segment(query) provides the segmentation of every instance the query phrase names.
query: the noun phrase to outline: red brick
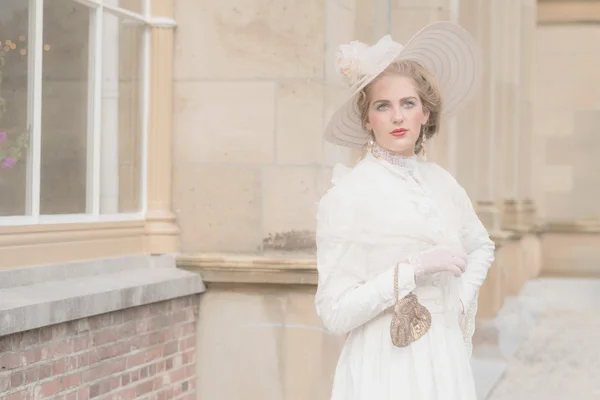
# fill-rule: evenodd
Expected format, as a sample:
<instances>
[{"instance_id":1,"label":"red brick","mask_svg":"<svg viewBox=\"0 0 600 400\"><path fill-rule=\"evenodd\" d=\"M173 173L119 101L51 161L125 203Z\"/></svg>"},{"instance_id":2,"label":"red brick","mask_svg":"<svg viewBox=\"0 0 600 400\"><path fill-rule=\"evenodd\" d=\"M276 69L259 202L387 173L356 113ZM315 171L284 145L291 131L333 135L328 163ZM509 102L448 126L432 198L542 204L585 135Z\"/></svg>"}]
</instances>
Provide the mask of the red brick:
<instances>
[{"instance_id":1,"label":"red brick","mask_svg":"<svg viewBox=\"0 0 600 400\"><path fill-rule=\"evenodd\" d=\"M125 372L121 377L121 386L127 386L131 381L131 373Z\"/></svg>"},{"instance_id":2,"label":"red brick","mask_svg":"<svg viewBox=\"0 0 600 400\"><path fill-rule=\"evenodd\" d=\"M170 356L178 351L178 345L179 345L177 341L173 341L173 342L166 343L163 347L163 352L162 352L164 357Z\"/></svg>"},{"instance_id":3,"label":"red brick","mask_svg":"<svg viewBox=\"0 0 600 400\"><path fill-rule=\"evenodd\" d=\"M83 377L83 382L89 382L94 381L106 376L111 375L124 370L125 368L125 359L120 359L107 362L92 368L83 372L82 379Z\"/></svg>"},{"instance_id":4,"label":"red brick","mask_svg":"<svg viewBox=\"0 0 600 400\"><path fill-rule=\"evenodd\" d=\"M8 396L5 400L27 400L31 398L32 396L29 395L29 390L22 390L18 392L16 392Z\"/></svg>"},{"instance_id":5,"label":"red brick","mask_svg":"<svg viewBox=\"0 0 600 400\"><path fill-rule=\"evenodd\" d=\"M58 343L49 347L48 348L48 357L52 357L57 358L68 355L71 353L72 347L72 343L67 341L68 342L64 342Z\"/></svg>"},{"instance_id":6,"label":"red brick","mask_svg":"<svg viewBox=\"0 0 600 400\"><path fill-rule=\"evenodd\" d=\"M5 374L4 374L0 376L0 393L4 393L4 392L8 391L9 387L11 387L12 376L16 375L14 374L10 376ZM20 371L19 374L23 374ZM16 387L13 384L13 388Z\"/></svg>"},{"instance_id":7,"label":"red brick","mask_svg":"<svg viewBox=\"0 0 600 400\"><path fill-rule=\"evenodd\" d=\"M189 366L185 367L186 373L186 377L190 378L195 376L195 365L187 365Z\"/></svg>"},{"instance_id":8,"label":"red brick","mask_svg":"<svg viewBox=\"0 0 600 400\"><path fill-rule=\"evenodd\" d=\"M77 400L88 400L89 398L89 387L85 387L80 389L77 391Z\"/></svg>"},{"instance_id":9,"label":"red brick","mask_svg":"<svg viewBox=\"0 0 600 400\"><path fill-rule=\"evenodd\" d=\"M81 384L81 373L76 373L71 375L63 376L62 379L62 386L63 390L67 390L78 386Z\"/></svg>"},{"instance_id":10,"label":"red brick","mask_svg":"<svg viewBox=\"0 0 600 400\"><path fill-rule=\"evenodd\" d=\"M69 357L67 358L62 358L53 362L52 367L52 375L61 375L67 372L75 370L77 367L77 357Z\"/></svg>"},{"instance_id":11,"label":"red brick","mask_svg":"<svg viewBox=\"0 0 600 400\"><path fill-rule=\"evenodd\" d=\"M158 315L150 319L148 326L150 330L159 330L169 326L171 321L170 320L168 316L164 315Z\"/></svg>"},{"instance_id":12,"label":"red brick","mask_svg":"<svg viewBox=\"0 0 600 400\"><path fill-rule=\"evenodd\" d=\"M170 381L173 383L179 382L187 377L185 367L183 368L181 368L170 373Z\"/></svg>"},{"instance_id":13,"label":"red brick","mask_svg":"<svg viewBox=\"0 0 600 400\"><path fill-rule=\"evenodd\" d=\"M120 384L120 377L111 377L103 380L91 386L89 395L91 399L92 398L111 392L118 388Z\"/></svg>"},{"instance_id":14,"label":"red brick","mask_svg":"<svg viewBox=\"0 0 600 400\"><path fill-rule=\"evenodd\" d=\"M150 304L149 309L151 310L149 310L152 315L160 314L164 314L168 312L169 312L169 306L168 302L160 302L156 303Z\"/></svg>"},{"instance_id":15,"label":"red brick","mask_svg":"<svg viewBox=\"0 0 600 400\"><path fill-rule=\"evenodd\" d=\"M131 372L131 382L136 382L140 380L140 370L136 370Z\"/></svg>"},{"instance_id":16,"label":"red brick","mask_svg":"<svg viewBox=\"0 0 600 400\"><path fill-rule=\"evenodd\" d=\"M13 353L4 354L0 355L0 371L12 370L23 366L23 358L19 354Z\"/></svg>"},{"instance_id":17,"label":"red brick","mask_svg":"<svg viewBox=\"0 0 600 400\"><path fill-rule=\"evenodd\" d=\"M189 389L189 382L187 381L181 383L181 388L182 392L187 392Z\"/></svg>"},{"instance_id":18,"label":"red brick","mask_svg":"<svg viewBox=\"0 0 600 400\"><path fill-rule=\"evenodd\" d=\"M133 400L136 396L136 387L131 387L133 388L129 388L120 391L110 397L111 400Z\"/></svg>"},{"instance_id":19,"label":"red brick","mask_svg":"<svg viewBox=\"0 0 600 400\"><path fill-rule=\"evenodd\" d=\"M119 328L120 334L122 338L134 336L136 333L136 328L137 322L135 321L128 321Z\"/></svg>"},{"instance_id":20,"label":"red brick","mask_svg":"<svg viewBox=\"0 0 600 400\"><path fill-rule=\"evenodd\" d=\"M134 368L132 367L138 366L144 364L146 355L144 352L140 352L129 356L126 359L126 368L129 369Z\"/></svg>"},{"instance_id":21,"label":"red brick","mask_svg":"<svg viewBox=\"0 0 600 400\"><path fill-rule=\"evenodd\" d=\"M156 347L156 348L149 350L148 349L145 353L145 357L144 359L146 363L150 362L157 359L161 357L162 353L162 351L161 347Z\"/></svg>"},{"instance_id":22,"label":"red brick","mask_svg":"<svg viewBox=\"0 0 600 400\"><path fill-rule=\"evenodd\" d=\"M113 312L112 314L111 312L110 324L113 326L121 325L123 322L123 313L121 312Z\"/></svg>"},{"instance_id":23,"label":"red brick","mask_svg":"<svg viewBox=\"0 0 600 400\"><path fill-rule=\"evenodd\" d=\"M109 314L103 314L88 318L89 325L92 330L98 330L111 326L111 315Z\"/></svg>"},{"instance_id":24,"label":"red brick","mask_svg":"<svg viewBox=\"0 0 600 400\"><path fill-rule=\"evenodd\" d=\"M83 336L77 337L73 339L73 352L80 352L86 349L91 347L91 345L92 341L90 336L87 335Z\"/></svg>"},{"instance_id":25,"label":"red brick","mask_svg":"<svg viewBox=\"0 0 600 400\"><path fill-rule=\"evenodd\" d=\"M24 361L24 365L31 365L40 362L42 359L42 350L39 348L34 348L27 350L23 353Z\"/></svg>"},{"instance_id":26,"label":"red brick","mask_svg":"<svg viewBox=\"0 0 600 400\"><path fill-rule=\"evenodd\" d=\"M77 400L77 391L76 393L75 391L70 393L65 396L65 400Z\"/></svg>"},{"instance_id":27,"label":"red brick","mask_svg":"<svg viewBox=\"0 0 600 400\"><path fill-rule=\"evenodd\" d=\"M194 350L181 354L182 359L182 363L185 365L186 364L192 363L195 361L196 351Z\"/></svg>"},{"instance_id":28,"label":"red brick","mask_svg":"<svg viewBox=\"0 0 600 400\"><path fill-rule=\"evenodd\" d=\"M145 380L149 375L149 370L147 365L139 370L140 374L140 380Z\"/></svg>"},{"instance_id":29,"label":"red brick","mask_svg":"<svg viewBox=\"0 0 600 400\"><path fill-rule=\"evenodd\" d=\"M129 352L130 346L128 342L123 342L119 343L113 343L106 346L101 347L94 349L90 356L90 362L93 364L110 358L114 358L125 354Z\"/></svg>"},{"instance_id":30,"label":"red brick","mask_svg":"<svg viewBox=\"0 0 600 400\"><path fill-rule=\"evenodd\" d=\"M139 396L149 393L153 390L153 382L151 379L150 381L146 381L141 383L136 386L136 395Z\"/></svg>"},{"instance_id":31,"label":"red brick","mask_svg":"<svg viewBox=\"0 0 600 400\"><path fill-rule=\"evenodd\" d=\"M174 324L186 322L192 318L190 318L191 312L188 310L182 310L173 314L171 318L171 322Z\"/></svg>"},{"instance_id":32,"label":"red brick","mask_svg":"<svg viewBox=\"0 0 600 400\"><path fill-rule=\"evenodd\" d=\"M52 363L47 363L49 364L40 365L39 368L39 372L38 377L39 375L39 380L43 380L52 376Z\"/></svg>"},{"instance_id":33,"label":"red brick","mask_svg":"<svg viewBox=\"0 0 600 400\"><path fill-rule=\"evenodd\" d=\"M185 337L195 332L195 323L187 323L180 325L178 328L178 337Z\"/></svg>"},{"instance_id":34,"label":"red brick","mask_svg":"<svg viewBox=\"0 0 600 400\"><path fill-rule=\"evenodd\" d=\"M150 335L150 341L149 345L152 346L164 343L165 341L165 334L164 330L159 332L155 332Z\"/></svg>"},{"instance_id":35,"label":"red brick","mask_svg":"<svg viewBox=\"0 0 600 400\"><path fill-rule=\"evenodd\" d=\"M118 332L117 330L111 329L110 329L98 332L93 335L93 345L95 346L99 346L115 341L119 339Z\"/></svg>"},{"instance_id":36,"label":"red brick","mask_svg":"<svg viewBox=\"0 0 600 400\"><path fill-rule=\"evenodd\" d=\"M162 389L164 385L164 381L163 376L157 376L152 379L153 382L153 386L155 391L160 390Z\"/></svg>"},{"instance_id":37,"label":"red brick","mask_svg":"<svg viewBox=\"0 0 600 400\"><path fill-rule=\"evenodd\" d=\"M78 320L76 325L77 327L77 331L78 333L82 333L89 332L91 329L88 317L84 319Z\"/></svg>"},{"instance_id":38,"label":"red brick","mask_svg":"<svg viewBox=\"0 0 600 400\"><path fill-rule=\"evenodd\" d=\"M77 368L81 369L82 368L89 366L91 364L90 361L91 353L94 351L89 351L91 352L84 353L77 356L76 355L77 361Z\"/></svg>"},{"instance_id":39,"label":"red brick","mask_svg":"<svg viewBox=\"0 0 600 400\"><path fill-rule=\"evenodd\" d=\"M161 373L165 371L166 364L165 360L161 360L155 365L157 366L156 371L157 373Z\"/></svg>"},{"instance_id":40,"label":"red brick","mask_svg":"<svg viewBox=\"0 0 600 400\"><path fill-rule=\"evenodd\" d=\"M60 382L57 378L57 380L53 380L42 384L36 387L36 392L39 393L40 398L51 397L55 395L59 392L60 392Z\"/></svg>"},{"instance_id":41,"label":"red brick","mask_svg":"<svg viewBox=\"0 0 600 400\"><path fill-rule=\"evenodd\" d=\"M23 385L25 378L25 373L22 371L16 371L10 375L10 385L13 389ZM0 393L4 391L9 387L7 386L3 388L2 379L0 376ZM7 383L8 381L8 377L6 377Z\"/></svg>"},{"instance_id":42,"label":"red brick","mask_svg":"<svg viewBox=\"0 0 600 400\"><path fill-rule=\"evenodd\" d=\"M196 348L196 337L194 336L190 336L180 341L180 350L183 351Z\"/></svg>"},{"instance_id":43,"label":"red brick","mask_svg":"<svg viewBox=\"0 0 600 400\"><path fill-rule=\"evenodd\" d=\"M0 354L6 353L11 351L13 350L12 335L6 335L0 337Z\"/></svg>"},{"instance_id":44,"label":"red brick","mask_svg":"<svg viewBox=\"0 0 600 400\"><path fill-rule=\"evenodd\" d=\"M38 381L38 376L39 368L38 366L34 366L24 371L24 376L25 380L24 384L27 385Z\"/></svg>"},{"instance_id":45,"label":"red brick","mask_svg":"<svg viewBox=\"0 0 600 400\"><path fill-rule=\"evenodd\" d=\"M24 349L35 345L39 343L40 335L39 329L35 329L24 332L21 338L21 342L19 348Z\"/></svg>"}]
</instances>

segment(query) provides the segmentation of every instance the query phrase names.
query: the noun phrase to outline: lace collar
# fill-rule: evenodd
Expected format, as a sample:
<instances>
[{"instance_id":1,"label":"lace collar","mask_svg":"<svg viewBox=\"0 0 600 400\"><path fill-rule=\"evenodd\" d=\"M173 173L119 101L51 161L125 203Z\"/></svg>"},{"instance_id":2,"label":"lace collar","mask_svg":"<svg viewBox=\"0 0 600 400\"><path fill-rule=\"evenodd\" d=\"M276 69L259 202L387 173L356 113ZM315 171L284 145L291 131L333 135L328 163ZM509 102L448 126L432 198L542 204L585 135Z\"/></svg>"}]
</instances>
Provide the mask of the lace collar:
<instances>
[{"instance_id":1,"label":"lace collar","mask_svg":"<svg viewBox=\"0 0 600 400\"><path fill-rule=\"evenodd\" d=\"M373 143L369 143L369 151L376 159L385 161L399 168L407 170L410 172L414 171L417 167L418 159L416 155L408 156L399 155L386 150L377 145L374 141Z\"/></svg>"}]
</instances>

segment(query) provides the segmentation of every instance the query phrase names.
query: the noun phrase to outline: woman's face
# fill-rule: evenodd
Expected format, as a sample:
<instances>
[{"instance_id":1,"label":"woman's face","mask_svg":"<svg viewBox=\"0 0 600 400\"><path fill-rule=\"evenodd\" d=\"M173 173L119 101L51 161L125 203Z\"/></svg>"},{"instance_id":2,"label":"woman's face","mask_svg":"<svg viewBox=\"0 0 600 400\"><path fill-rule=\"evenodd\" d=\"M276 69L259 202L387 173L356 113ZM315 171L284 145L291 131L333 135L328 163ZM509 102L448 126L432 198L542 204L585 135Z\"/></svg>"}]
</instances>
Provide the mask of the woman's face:
<instances>
[{"instance_id":1,"label":"woman's face","mask_svg":"<svg viewBox=\"0 0 600 400\"><path fill-rule=\"evenodd\" d=\"M415 145L421 130L421 126L427 122L429 112L423 110L422 104L412 79L399 75L384 75L372 84L369 93L370 97L368 113L368 122L365 124L366 128L373 131L376 143L381 147L389 151L407 156L414 155Z\"/></svg>"}]
</instances>

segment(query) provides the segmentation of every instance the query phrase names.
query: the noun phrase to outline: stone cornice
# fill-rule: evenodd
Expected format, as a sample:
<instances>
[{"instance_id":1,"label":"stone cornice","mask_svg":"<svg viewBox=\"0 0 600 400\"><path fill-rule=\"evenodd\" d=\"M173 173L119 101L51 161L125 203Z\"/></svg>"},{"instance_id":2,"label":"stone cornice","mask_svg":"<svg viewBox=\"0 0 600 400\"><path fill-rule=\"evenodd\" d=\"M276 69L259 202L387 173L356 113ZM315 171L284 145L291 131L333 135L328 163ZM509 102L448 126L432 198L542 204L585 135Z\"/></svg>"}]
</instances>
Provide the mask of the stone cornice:
<instances>
[{"instance_id":1,"label":"stone cornice","mask_svg":"<svg viewBox=\"0 0 600 400\"><path fill-rule=\"evenodd\" d=\"M265 256L255 255L211 254L198 254L182 255L177 258L177 267L190 271L200 273L205 283L251 283L274 284L298 284L315 285L317 281L316 258L308 254L298 255L293 253L289 255Z\"/></svg>"}]
</instances>

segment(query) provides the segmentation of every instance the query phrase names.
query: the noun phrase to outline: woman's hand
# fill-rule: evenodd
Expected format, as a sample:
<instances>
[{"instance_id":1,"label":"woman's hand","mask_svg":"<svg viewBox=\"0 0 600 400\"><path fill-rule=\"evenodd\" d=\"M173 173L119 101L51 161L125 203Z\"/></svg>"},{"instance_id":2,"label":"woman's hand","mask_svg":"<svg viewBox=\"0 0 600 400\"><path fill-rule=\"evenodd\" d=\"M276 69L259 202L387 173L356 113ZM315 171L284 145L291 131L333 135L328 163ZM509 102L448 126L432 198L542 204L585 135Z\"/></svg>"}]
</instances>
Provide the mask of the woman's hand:
<instances>
[{"instance_id":1,"label":"woman's hand","mask_svg":"<svg viewBox=\"0 0 600 400\"><path fill-rule=\"evenodd\" d=\"M467 254L463 251L456 250L444 245L439 245L425 251L418 255L409 257L408 261L415 269L415 278L426 275L442 272L450 272L459 278L466 269Z\"/></svg>"}]
</instances>

